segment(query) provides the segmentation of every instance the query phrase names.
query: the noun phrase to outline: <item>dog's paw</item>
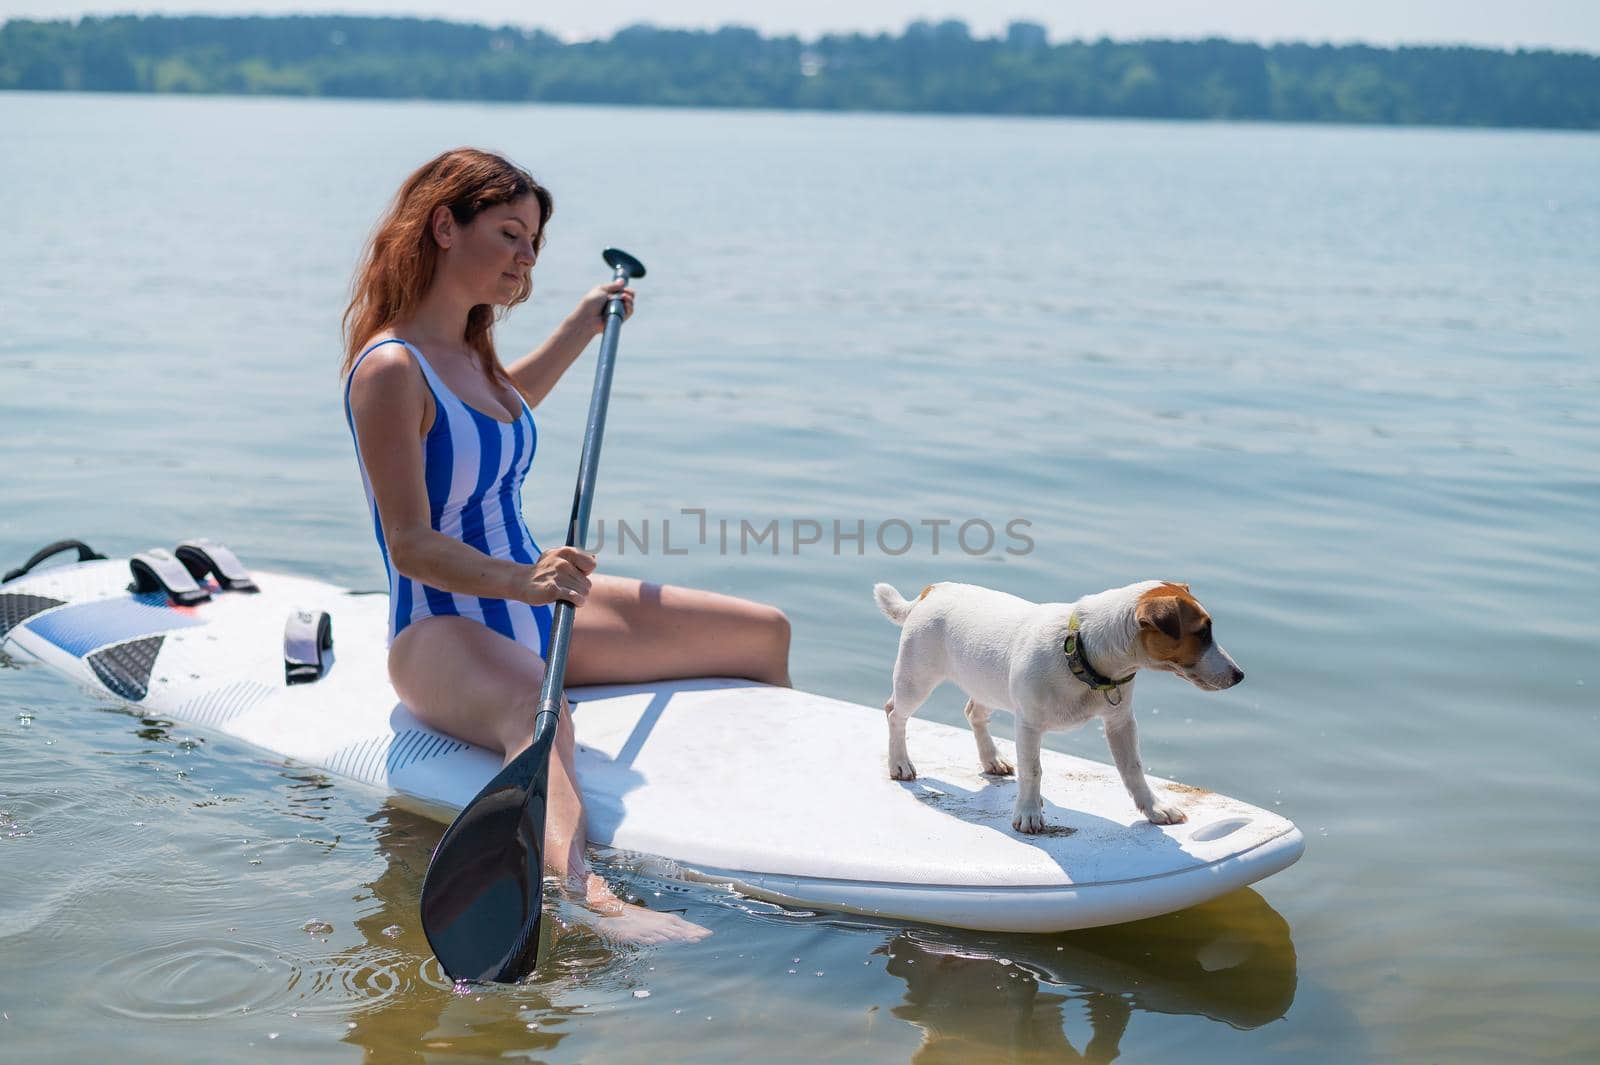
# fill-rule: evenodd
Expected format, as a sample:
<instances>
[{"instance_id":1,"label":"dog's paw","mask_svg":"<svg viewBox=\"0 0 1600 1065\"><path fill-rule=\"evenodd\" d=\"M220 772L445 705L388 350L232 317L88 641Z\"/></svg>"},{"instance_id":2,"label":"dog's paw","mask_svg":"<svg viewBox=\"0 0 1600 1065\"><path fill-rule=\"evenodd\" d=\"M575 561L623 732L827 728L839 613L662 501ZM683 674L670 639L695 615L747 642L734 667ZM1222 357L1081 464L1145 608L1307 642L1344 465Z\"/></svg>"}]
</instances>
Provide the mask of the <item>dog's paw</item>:
<instances>
[{"instance_id":1,"label":"dog's paw","mask_svg":"<svg viewBox=\"0 0 1600 1065\"><path fill-rule=\"evenodd\" d=\"M908 781L916 779L917 774L913 764L908 759L896 760L891 759L889 765L889 774L891 779L896 780Z\"/></svg>"},{"instance_id":2,"label":"dog's paw","mask_svg":"<svg viewBox=\"0 0 1600 1065\"><path fill-rule=\"evenodd\" d=\"M982 766L984 772L991 775L1006 776L1014 774L1015 770L1013 765L998 755L991 759L983 761Z\"/></svg>"},{"instance_id":3,"label":"dog's paw","mask_svg":"<svg viewBox=\"0 0 1600 1065\"><path fill-rule=\"evenodd\" d=\"M1187 815L1178 807L1157 801L1148 809L1143 811L1150 822L1159 825L1183 823L1187 821Z\"/></svg>"},{"instance_id":4,"label":"dog's paw","mask_svg":"<svg viewBox=\"0 0 1600 1065\"><path fill-rule=\"evenodd\" d=\"M1012 825L1017 831L1027 834L1035 834L1044 830L1045 824L1042 807L1029 810L1014 809Z\"/></svg>"}]
</instances>

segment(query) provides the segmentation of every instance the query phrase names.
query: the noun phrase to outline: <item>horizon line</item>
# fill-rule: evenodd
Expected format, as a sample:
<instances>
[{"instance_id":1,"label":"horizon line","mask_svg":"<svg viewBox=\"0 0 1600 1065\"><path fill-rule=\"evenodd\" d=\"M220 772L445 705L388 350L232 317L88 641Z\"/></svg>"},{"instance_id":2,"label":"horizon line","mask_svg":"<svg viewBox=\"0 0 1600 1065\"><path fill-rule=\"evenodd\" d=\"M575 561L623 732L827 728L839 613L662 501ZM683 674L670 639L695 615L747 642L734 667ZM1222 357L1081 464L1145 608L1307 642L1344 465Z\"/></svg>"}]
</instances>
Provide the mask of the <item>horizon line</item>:
<instances>
[{"instance_id":1,"label":"horizon line","mask_svg":"<svg viewBox=\"0 0 1600 1065\"><path fill-rule=\"evenodd\" d=\"M934 28L947 23L961 23L974 41L1005 41L1004 31L989 37L974 33L968 20L960 18L916 18L905 23L898 31L884 28L827 29L810 36L796 32L768 31L751 24L734 22L676 25L644 20L627 23L602 36L567 35L535 24L457 18L430 14L375 14L333 11L226 13L191 11L180 14L128 10L56 16L19 15L0 18L0 29L14 22L81 24L85 19L104 20L120 18L181 20L199 17L224 21L314 19L436 22L529 34L542 33L567 45L605 42L630 29L645 28L668 32L713 33L730 29L749 30L768 40L791 38L813 44L829 36L904 37L916 25ZM1575 46L1490 44L1439 40L1413 40L1379 43L1360 38L1311 40L1306 38L1229 36L1217 34L1169 36L1116 37L1112 35L1055 37L1046 25L1028 17L1008 19L1007 27L1020 24L1043 28L1047 45L1090 44L1200 43L1214 41L1263 47L1292 46L1341 48L1360 47L1383 51L1418 50L1471 50L1506 54L1543 53L1600 58L1600 52Z\"/></svg>"}]
</instances>

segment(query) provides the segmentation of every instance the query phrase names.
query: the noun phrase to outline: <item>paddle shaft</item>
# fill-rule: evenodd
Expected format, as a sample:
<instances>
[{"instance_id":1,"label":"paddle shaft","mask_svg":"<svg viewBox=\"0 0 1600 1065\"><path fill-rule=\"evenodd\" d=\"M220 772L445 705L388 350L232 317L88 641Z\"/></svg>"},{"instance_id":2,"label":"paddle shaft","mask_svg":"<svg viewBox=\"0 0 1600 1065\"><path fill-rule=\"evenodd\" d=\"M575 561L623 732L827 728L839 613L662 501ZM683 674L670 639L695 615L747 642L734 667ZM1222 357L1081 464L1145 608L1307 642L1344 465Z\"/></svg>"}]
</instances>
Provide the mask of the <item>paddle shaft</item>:
<instances>
[{"instance_id":1,"label":"paddle shaft","mask_svg":"<svg viewBox=\"0 0 1600 1065\"><path fill-rule=\"evenodd\" d=\"M605 307L605 323L580 461L580 465L566 541L568 546L585 548L599 458L603 437L617 345L625 313L624 302L619 291ZM555 603L547 661L534 726L532 746L540 746L542 737L555 729L559 716L565 669L576 607L566 599ZM626 283L628 274L621 265L614 268L614 279Z\"/></svg>"}]
</instances>

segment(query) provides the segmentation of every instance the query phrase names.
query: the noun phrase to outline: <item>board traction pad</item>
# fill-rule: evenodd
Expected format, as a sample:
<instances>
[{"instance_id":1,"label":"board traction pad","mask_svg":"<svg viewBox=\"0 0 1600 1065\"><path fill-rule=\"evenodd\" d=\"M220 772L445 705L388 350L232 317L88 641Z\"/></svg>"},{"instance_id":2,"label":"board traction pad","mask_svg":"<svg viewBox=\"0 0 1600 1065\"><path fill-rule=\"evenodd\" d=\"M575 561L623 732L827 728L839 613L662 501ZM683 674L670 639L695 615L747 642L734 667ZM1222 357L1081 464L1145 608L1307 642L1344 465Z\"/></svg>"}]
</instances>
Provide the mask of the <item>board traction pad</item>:
<instances>
[{"instance_id":1,"label":"board traction pad","mask_svg":"<svg viewBox=\"0 0 1600 1065\"><path fill-rule=\"evenodd\" d=\"M64 601L41 596L16 593L0 594L0 639L4 638L8 632L18 624L39 613L65 605Z\"/></svg>"},{"instance_id":2,"label":"board traction pad","mask_svg":"<svg viewBox=\"0 0 1600 1065\"><path fill-rule=\"evenodd\" d=\"M86 660L99 678L114 694L134 702L142 701L148 692L149 681L156 660L166 636L153 636L110 646L86 656Z\"/></svg>"}]
</instances>

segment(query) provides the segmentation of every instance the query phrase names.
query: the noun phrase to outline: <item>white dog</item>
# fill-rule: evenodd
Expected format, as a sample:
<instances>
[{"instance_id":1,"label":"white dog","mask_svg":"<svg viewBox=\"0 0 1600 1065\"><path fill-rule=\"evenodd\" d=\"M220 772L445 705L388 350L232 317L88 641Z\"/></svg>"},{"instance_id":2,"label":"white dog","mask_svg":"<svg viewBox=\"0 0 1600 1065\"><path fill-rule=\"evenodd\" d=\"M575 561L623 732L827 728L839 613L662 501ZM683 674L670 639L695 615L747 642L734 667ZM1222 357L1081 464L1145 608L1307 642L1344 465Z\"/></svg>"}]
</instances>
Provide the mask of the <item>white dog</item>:
<instances>
[{"instance_id":1,"label":"white dog","mask_svg":"<svg viewBox=\"0 0 1600 1065\"><path fill-rule=\"evenodd\" d=\"M1154 824L1172 824L1187 820L1180 808L1157 800L1148 784L1139 755L1132 703L1133 679L1139 668L1174 672L1204 690L1221 690L1241 682L1244 673L1213 639L1211 618L1183 584L1150 581L1089 595L1073 603L1032 603L1019 597L972 585L940 582L926 587L916 601L907 601L888 583L875 584L874 596L882 612L903 629L893 675L893 694L885 704L890 730L888 764L892 779L911 780L917 775L906 750L906 723L941 681L951 680L969 696L965 712L974 732L980 763L986 773L1011 774L1014 768L1000 757L987 726L993 709L1011 708L1015 716L1019 787L1012 825L1023 833L1038 833L1044 826L1040 781L1040 746L1043 732L1074 728L1099 715L1115 762L1135 806Z\"/></svg>"}]
</instances>

